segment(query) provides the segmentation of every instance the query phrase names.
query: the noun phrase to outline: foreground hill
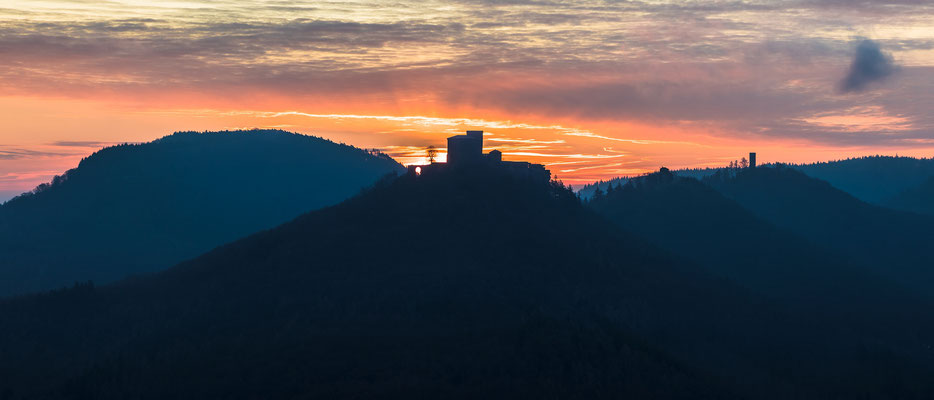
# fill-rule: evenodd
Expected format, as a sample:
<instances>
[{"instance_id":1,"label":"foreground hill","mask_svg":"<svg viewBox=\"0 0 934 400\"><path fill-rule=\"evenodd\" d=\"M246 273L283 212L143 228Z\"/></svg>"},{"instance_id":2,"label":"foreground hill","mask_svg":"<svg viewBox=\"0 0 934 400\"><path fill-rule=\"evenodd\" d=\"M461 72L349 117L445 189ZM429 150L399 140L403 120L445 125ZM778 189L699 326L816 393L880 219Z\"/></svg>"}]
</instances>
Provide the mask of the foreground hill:
<instances>
[{"instance_id":1,"label":"foreground hill","mask_svg":"<svg viewBox=\"0 0 934 400\"><path fill-rule=\"evenodd\" d=\"M625 185L591 200L589 205L610 220L680 257L694 262L709 272L721 276L770 299L790 312L813 320L815 329L826 329L830 326L846 326L848 334L855 334L870 340L894 343L910 340L918 326L934 327L931 303L909 293L903 288L873 273L844 255L828 251L786 230L777 228L696 179L679 177L664 169L659 172L631 180Z\"/></svg>"},{"instance_id":2,"label":"foreground hill","mask_svg":"<svg viewBox=\"0 0 934 400\"><path fill-rule=\"evenodd\" d=\"M906 190L893 197L884 203L887 207L896 209L934 216L934 176L932 176L917 186Z\"/></svg>"},{"instance_id":3,"label":"foreground hill","mask_svg":"<svg viewBox=\"0 0 934 400\"><path fill-rule=\"evenodd\" d=\"M98 151L49 185L40 186L35 193L16 197L0 207L0 296L69 285L76 281L108 282L129 275L163 269L221 244L259 230L276 226L304 212L336 203L356 193L385 174L400 171L403 167L388 157L318 138L279 131L255 131L205 133L181 132L149 143L120 145Z\"/></svg>"},{"instance_id":4,"label":"foreground hill","mask_svg":"<svg viewBox=\"0 0 934 400\"><path fill-rule=\"evenodd\" d=\"M691 265L676 261L592 214L566 188L514 179L496 174L451 173L430 176L405 176L331 208L312 212L284 225L222 247L154 276L103 288L83 286L46 295L21 298L0 303L0 393L27 398L619 398L850 398L861 397L924 398L932 394L927 328L911 327L915 338L895 346L814 328L810 322L775 310L769 303Z\"/></svg>"},{"instance_id":5,"label":"foreground hill","mask_svg":"<svg viewBox=\"0 0 934 400\"><path fill-rule=\"evenodd\" d=\"M847 256L879 275L884 276L929 298L934 288L934 254L930 250L930 245L934 240L934 218L889 209L865 203L823 181L817 180L791 168L755 168L739 172L735 177L719 174L705 180L718 190L736 201L759 217L777 226L793 232L816 244Z\"/></svg>"}]
</instances>

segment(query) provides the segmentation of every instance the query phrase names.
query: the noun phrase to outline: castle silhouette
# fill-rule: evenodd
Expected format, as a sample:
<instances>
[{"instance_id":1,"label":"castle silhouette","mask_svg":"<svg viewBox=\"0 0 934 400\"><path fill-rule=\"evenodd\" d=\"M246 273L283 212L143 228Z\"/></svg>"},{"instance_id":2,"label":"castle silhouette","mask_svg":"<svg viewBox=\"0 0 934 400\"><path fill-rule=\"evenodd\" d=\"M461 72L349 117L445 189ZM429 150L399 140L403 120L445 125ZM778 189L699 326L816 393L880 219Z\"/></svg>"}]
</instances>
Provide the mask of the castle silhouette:
<instances>
[{"instance_id":1,"label":"castle silhouette","mask_svg":"<svg viewBox=\"0 0 934 400\"><path fill-rule=\"evenodd\" d=\"M458 168L494 168L517 176L546 182L550 180L550 172L543 165L526 162L502 161L502 153L498 150L493 150L488 153L483 154L483 131L475 130L469 130L463 135L450 136L447 140L447 163L436 162L426 165L408 165L408 174L417 175L437 173L444 170Z\"/></svg>"}]
</instances>

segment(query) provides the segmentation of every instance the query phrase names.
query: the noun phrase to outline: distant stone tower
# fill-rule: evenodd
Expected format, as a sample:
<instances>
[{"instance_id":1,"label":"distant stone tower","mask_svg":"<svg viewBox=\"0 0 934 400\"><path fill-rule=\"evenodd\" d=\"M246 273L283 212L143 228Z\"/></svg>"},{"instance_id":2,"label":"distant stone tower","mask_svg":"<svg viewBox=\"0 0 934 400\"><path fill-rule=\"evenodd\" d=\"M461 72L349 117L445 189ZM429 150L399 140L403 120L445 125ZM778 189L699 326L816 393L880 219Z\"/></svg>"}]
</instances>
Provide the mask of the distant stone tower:
<instances>
[{"instance_id":1,"label":"distant stone tower","mask_svg":"<svg viewBox=\"0 0 934 400\"><path fill-rule=\"evenodd\" d=\"M749 155L749 167L751 168L755 168L756 166L756 153L754 152L750 152Z\"/></svg>"}]
</instances>

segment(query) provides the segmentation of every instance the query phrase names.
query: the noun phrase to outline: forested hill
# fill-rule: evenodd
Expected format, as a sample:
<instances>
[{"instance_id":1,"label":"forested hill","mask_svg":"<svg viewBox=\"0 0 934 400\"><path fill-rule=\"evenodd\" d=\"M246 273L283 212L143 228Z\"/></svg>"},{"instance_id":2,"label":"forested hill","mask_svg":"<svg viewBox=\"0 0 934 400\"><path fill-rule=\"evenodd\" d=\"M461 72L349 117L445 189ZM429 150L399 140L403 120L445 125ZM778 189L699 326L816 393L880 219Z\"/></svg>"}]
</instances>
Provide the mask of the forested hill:
<instances>
[{"instance_id":1,"label":"forested hill","mask_svg":"<svg viewBox=\"0 0 934 400\"><path fill-rule=\"evenodd\" d=\"M864 201L875 204L882 204L897 194L918 186L934 174L934 158L893 157L889 156L871 156L834 161L795 165L791 166L812 177L829 182L833 186Z\"/></svg>"},{"instance_id":2,"label":"forested hill","mask_svg":"<svg viewBox=\"0 0 934 400\"><path fill-rule=\"evenodd\" d=\"M590 201L589 206L620 226L645 238L676 255L695 262L708 272L721 276L773 301L795 315L812 318L814 330L831 330L837 326L839 337L854 335L865 341L886 343L893 350L900 347L903 354L912 356L924 343L909 345L920 332L934 330L934 317L931 302L862 265L847 252L838 252L823 248L788 230L782 229L758 217L735 201L727 198L696 179L679 177L664 170L634 180Z\"/></svg>"},{"instance_id":3,"label":"forested hill","mask_svg":"<svg viewBox=\"0 0 934 400\"><path fill-rule=\"evenodd\" d=\"M916 187L910 188L894 196L884 203L886 206L897 209L934 216L934 174L931 177Z\"/></svg>"},{"instance_id":4,"label":"forested hill","mask_svg":"<svg viewBox=\"0 0 934 400\"><path fill-rule=\"evenodd\" d=\"M794 165L788 164L791 168L797 169L812 177L828 182L833 186L864 201L875 204L886 204L894 196L919 185L934 174L934 158L923 158L880 156L868 156L833 161ZM620 177L587 185L580 189L579 193L585 198L590 198L598 187L605 193L610 185L619 186L625 184L631 177ZM736 171L735 168L724 167L720 168L684 169L672 171L679 176L700 179L722 171Z\"/></svg>"},{"instance_id":5,"label":"forested hill","mask_svg":"<svg viewBox=\"0 0 934 400\"><path fill-rule=\"evenodd\" d=\"M581 205L575 195L557 183L543 184L486 171L452 171L432 175L399 177L338 205L306 214L277 228L228 244L162 273L108 287L79 286L69 290L0 302L0 392L15 398L545 398L654 398L658 399L747 398L927 398L932 394L931 369L922 350L907 358L883 345L825 330L691 264L674 259L644 241L613 226ZM919 331L907 346L931 336Z\"/></svg>"},{"instance_id":6,"label":"forested hill","mask_svg":"<svg viewBox=\"0 0 934 400\"><path fill-rule=\"evenodd\" d=\"M639 321L652 317L643 304L649 300L670 311L667 289L678 291L676 304L689 302L694 279L672 282L673 267L662 257L592 220L568 190L498 176L405 176L337 206L310 213L280 227L222 247L158 275L105 288L81 287L53 294L0 303L0 392L27 398L62 397L113 398L543 398L730 398L729 391L629 332L620 321L607 321L607 310L631 303ZM682 328L698 322L691 307L676 312L685 317ZM576 261L575 250L589 245L591 256Z\"/></svg>"},{"instance_id":7,"label":"forested hill","mask_svg":"<svg viewBox=\"0 0 934 400\"><path fill-rule=\"evenodd\" d=\"M930 250L930 245L934 240L934 217L893 210L866 203L820 180L812 178L792 167L746 169L733 176L718 174L705 179L706 182L759 217L777 226L793 232L824 248L831 249L859 261L861 265L914 290L916 294L934 299L934 254Z\"/></svg>"},{"instance_id":8,"label":"forested hill","mask_svg":"<svg viewBox=\"0 0 934 400\"><path fill-rule=\"evenodd\" d=\"M0 208L0 296L48 289L90 280L100 283L143 272L159 270L253 232L275 226L302 213L336 203L355 194L384 175L402 171L403 167L387 156L315 137L274 130L211 132L180 132L148 143L120 145L103 149L81 161L79 166L28 194L12 199Z\"/></svg>"}]
</instances>

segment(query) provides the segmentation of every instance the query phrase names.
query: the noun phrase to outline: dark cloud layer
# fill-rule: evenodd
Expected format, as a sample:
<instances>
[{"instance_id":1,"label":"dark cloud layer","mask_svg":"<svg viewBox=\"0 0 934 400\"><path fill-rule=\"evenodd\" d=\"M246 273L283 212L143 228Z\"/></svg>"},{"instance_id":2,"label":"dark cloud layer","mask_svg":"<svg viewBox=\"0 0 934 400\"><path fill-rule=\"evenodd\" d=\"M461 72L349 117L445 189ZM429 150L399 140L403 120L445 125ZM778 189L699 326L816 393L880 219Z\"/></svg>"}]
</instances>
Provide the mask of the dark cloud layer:
<instances>
[{"instance_id":1,"label":"dark cloud layer","mask_svg":"<svg viewBox=\"0 0 934 400\"><path fill-rule=\"evenodd\" d=\"M895 70L895 65L892 56L882 51L878 43L871 40L864 40L858 45L854 59L846 76L840 84L840 90L845 93L864 91L871 83L881 81L893 74Z\"/></svg>"}]
</instances>

